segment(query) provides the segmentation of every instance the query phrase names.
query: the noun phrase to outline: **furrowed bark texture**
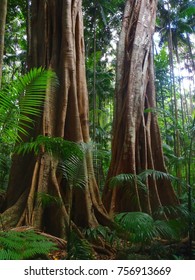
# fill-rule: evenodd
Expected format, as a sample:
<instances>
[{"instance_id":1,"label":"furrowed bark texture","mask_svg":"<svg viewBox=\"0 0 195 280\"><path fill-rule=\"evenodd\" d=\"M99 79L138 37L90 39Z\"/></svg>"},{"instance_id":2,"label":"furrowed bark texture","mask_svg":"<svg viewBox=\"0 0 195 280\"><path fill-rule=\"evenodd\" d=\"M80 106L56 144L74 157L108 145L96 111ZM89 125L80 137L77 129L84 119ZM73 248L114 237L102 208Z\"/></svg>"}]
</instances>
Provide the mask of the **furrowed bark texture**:
<instances>
[{"instance_id":1,"label":"furrowed bark texture","mask_svg":"<svg viewBox=\"0 0 195 280\"><path fill-rule=\"evenodd\" d=\"M44 106L42 119L37 124L33 137L39 134L58 137L79 143L82 142L88 143L89 139L88 108L88 97L85 74L85 63L82 10L81 8L82 0L50 0L44 1L32 0L32 11L31 32L29 54L30 67L37 67L41 66L52 69L55 71L59 79L60 86L56 89L48 85L46 100ZM5 208L7 212L14 207L19 200L21 201L22 214L15 221L15 226L25 225L29 225L58 236L64 236L65 232L65 228L69 222L70 197L72 197L72 202L73 224L82 227L96 227L99 223L104 224L110 223L104 207L101 201L98 188L94 177L91 154L88 153L83 163L85 167L86 184L84 189L73 189L73 194L69 192L66 182L58 175L57 168L57 162L43 151L37 157L30 155L24 157L18 156L14 156ZM58 198L62 202L55 205L51 205L45 208L39 203L37 193L49 194ZM26 199L21 199L26 193Z\"/></svg>"},{"instance_id":2,"label":"furrowed bark texture","mask_svg":"<svg viewBox=\"0 0 195 280\"><path fill-rule=\"evenodd\" d=\"M152 37L155 26L156 11L157 1L153 0L128 0L126 4L118 48L118 57L116 85L116 106L114 120L112 151L112 158L106 185L103 194L103 201L107 209L111 213L129 211L141 211L153 214L160 206L179 204L170 182L166 180L156 180L149 177L146 183L147 191L142 191L136 182L124 186L109 188L109 179L119 174L126 173L139 174L142 170L151 169L166 172L163 156L161 140L156 113L149 112L145 113L145 109L156 107L155 100L154 73L152 49Z\"/></svg>"},{"instance_id":3,"label":"furrowed bark texture","mask_svg":"<svg viewBox=\"0 0 195 280\"><path fill-rule=\"evenodd\" d=\"M2 72L3 59L4 47L4 42L5 26L6 22L7 6L7 0L1 0L0 3L0 87L1 89Z\"/></svg>"}]
</instances>

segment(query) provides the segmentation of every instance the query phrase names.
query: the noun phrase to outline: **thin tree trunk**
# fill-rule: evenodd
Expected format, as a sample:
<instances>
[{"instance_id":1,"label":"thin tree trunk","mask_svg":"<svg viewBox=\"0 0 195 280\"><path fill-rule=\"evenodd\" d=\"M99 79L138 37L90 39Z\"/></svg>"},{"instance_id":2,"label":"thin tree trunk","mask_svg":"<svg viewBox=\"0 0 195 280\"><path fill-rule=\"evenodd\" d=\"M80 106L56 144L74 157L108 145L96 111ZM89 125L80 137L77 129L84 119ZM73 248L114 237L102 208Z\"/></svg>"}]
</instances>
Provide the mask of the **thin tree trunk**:
<instances>
[{"instance_id":1,"label":"thin tree trunk","mask_svg":"<svg viewBox=\"0 0 195 280\"><path fill-rule=\"evenodd\" d=\"M119 174L124 173L139 174L142 170L152 169L166 172L164 161L160 134L156 114L151 112L145 113L144 110L150 108L156 108L155 95L152 44L152 36L154 31L157 1L141 0L136 1L128 0L126 4L123 20L122 30L120 36L118 48L117 82L116 87L116 107L114 121L114 126L112 148L112 158L106 185L103 194L103 200L106 207L109 212L143 211L152 214L160 207L167 205L177 204L178 201L170 182L164 179L156 180L153 178L147 178L146 183L147 191L141 190L135 181L130 184L126 184L124 187L118 186L114 188L109 188L109 179Z\"/></svg>"},{"instance_id":2,"label":"thin tree trunk","mask_svg":"<svg viewBox=\"0 0 195 280\"><path fill-rule=\"evenodd\" d=\"M173 48L173 42L170 15L170 7L169 3L167 3L167 7L169 15L169 24L168 22L169 30L168 40L169 60L170 67L171 87L171 94L173 97L173 102L174 106L173 108L174 126L174 151L177 158L179 158L181 155L180 138L178 124L178 108L176 92L176 86L174 70ZM181 178L181 170L179 166L176 166L176 176L179 178ZM181 191L182 193L181 186L178 182L177 189L178 195L181 196Z\"/></svg>"},{"instance_id":3,"label":"thin tree trunk","mask_svg":"<svg viewBox=\"0 0 195 280\"><path fill-rule=\"evenodd\" d=\"M4 47L4 42L5 26L6 22L7 6L7 0L1 0L0 3L0 87L1 89L2 72L3 61Z\"/></svg>"}]
</instances>

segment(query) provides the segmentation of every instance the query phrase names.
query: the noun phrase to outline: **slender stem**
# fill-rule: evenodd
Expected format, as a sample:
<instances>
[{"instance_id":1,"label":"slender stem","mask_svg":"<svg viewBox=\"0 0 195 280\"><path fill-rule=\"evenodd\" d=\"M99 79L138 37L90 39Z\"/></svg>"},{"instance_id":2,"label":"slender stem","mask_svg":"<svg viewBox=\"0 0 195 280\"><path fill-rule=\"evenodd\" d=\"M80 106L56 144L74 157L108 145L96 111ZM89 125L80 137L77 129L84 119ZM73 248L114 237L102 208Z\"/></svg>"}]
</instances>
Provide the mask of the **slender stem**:
<instances>
[{"instance_id":1,"label":"slender stem","mask_svg":"<svg viewBox=\"0 0 195 280\"><path fill-rule=\"evenodd\" d=\"M191 137L189 153L188 166L188 203L189 219L189 259L192 259L192 242L193 236L192 219L192 195L191 178L191 168L192 154L193 136ZM195 125L195 116L194 118L192 127L194 127Z\"/></svg>"},{"instance_id":2,"label":"slender stem","mask_svg":"<svg viewBox=\"0 0 195 280\"><path fill-rule=\"evenodd\" d=\"M96 114L97 106L96 102L97 104L96 87L96 63L97 65L96 60L96 34L97 36L96 31L96 5L95 7L94 24L94 53L93 70L93 140L95 143L96 131Z\"/></svg>"}]
</instances>

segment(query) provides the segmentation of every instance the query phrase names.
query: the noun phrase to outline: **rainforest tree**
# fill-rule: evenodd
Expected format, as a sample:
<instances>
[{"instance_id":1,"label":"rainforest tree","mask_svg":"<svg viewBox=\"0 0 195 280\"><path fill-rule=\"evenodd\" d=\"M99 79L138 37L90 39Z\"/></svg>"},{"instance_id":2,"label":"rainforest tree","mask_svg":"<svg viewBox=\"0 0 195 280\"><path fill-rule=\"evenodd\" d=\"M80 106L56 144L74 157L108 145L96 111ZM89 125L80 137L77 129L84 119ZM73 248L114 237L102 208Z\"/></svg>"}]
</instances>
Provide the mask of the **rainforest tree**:
<instances>
[{"instance_id":1,"label":"rainforest tree","mask_svg":"<svg viewBox=\"0 0 195 280\"><path fill-rule=\"evenodd\" d=\"M141 0L137 1L127 0L125 8L122 27L118 47L116 89L116 105L114 119L112 150L112 158L106 184L103 195L103 200L107 210L111 213L117 212L140 211L146 212L152 214L160 208L170 205L177 205L178 201L170 181L163 178L157 181L155 177L147 177L145 183L146 189L140 186L136 179L136 175L145 170L151 169L166 172L162 149L161 139L156 115L154 110L156 106L155 99L153 56L152 36L154 32L156 15L157 1ZM109 184L110 178L119 174L126 174L128 173L135 175L131 183L126 183L122 186L116 186L112 189Z\"/></svg>"},{"instance_id":2,"label":"rainforest tree","mask_svg":"<svg viewBox=\"0 0 195 280\"><path fill-rule=\"evenodd\" d=\"M25 141L40 135L51 137L57 137L78 143L89 143L88 97L85 74L85 57L83 31L83 22L81 5L83 1L79 0L39 1L33 0L31 4L31 9L30 13L31 19L30 34L28 34L29 42L29 67L42 67L52 69L57 75L59 79L59 86L57 89L50 84L47 87L47 94L41 119L35 119L35 126L33 130L29 131L29 137ZM10 226L29 225L48 232L58 236L64 236L66 233L66 228L71 218L73 226L94 227L100 223L105 224L109 222L105 209L101 201L97 184L94 176L91 156L90 152L86 152L83 161L85 180L85 186L82 188L75 188L67 183L58 172L58 161L46 153L43 146L41 152L37 155L29 154L24 156L18 155L14 155L4 209L5 211L2 215L2 220L5 227ZM38 194L44 194L57 198L61 203L53 204L44 208L38 199ZM70 203L72 206L70 219ZM11 221L8 217L13 216Z\"/></svg>"}]
</instances>

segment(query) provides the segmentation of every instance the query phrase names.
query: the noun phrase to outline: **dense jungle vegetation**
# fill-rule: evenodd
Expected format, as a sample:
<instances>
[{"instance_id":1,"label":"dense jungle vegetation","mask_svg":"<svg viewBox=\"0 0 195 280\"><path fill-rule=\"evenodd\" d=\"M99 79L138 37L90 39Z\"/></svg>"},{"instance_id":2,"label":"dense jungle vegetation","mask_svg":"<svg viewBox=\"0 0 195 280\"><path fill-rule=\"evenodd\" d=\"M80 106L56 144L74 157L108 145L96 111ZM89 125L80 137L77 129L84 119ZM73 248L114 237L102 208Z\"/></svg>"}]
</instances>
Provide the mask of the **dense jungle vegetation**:
<instances>
[{"instance_id":1,"label":"dense jungle vegetation","mask_svg":"<svg viewBox=\"0 0 195 280\"><path fill-rule=\"evenodd\" d=\"M45 1L27 0L0 0L0 259L73 259L154 259L158 260L165 259L195 259L195 97L194 30L195 2L190 0L151 0L70 0Z\"/></svg>"}]
</instances>

